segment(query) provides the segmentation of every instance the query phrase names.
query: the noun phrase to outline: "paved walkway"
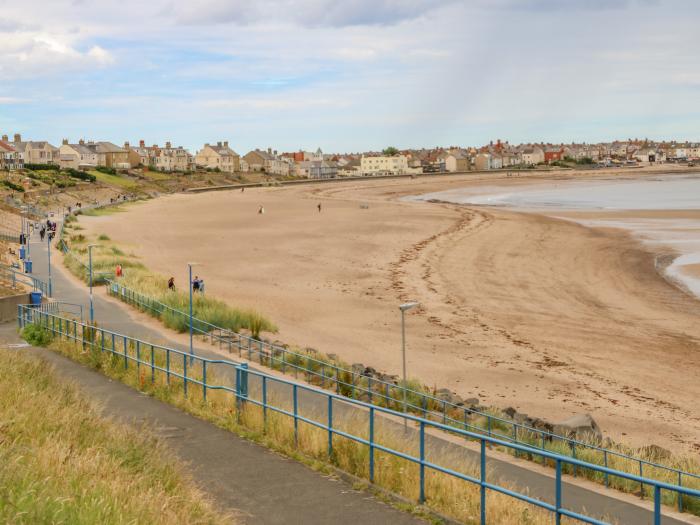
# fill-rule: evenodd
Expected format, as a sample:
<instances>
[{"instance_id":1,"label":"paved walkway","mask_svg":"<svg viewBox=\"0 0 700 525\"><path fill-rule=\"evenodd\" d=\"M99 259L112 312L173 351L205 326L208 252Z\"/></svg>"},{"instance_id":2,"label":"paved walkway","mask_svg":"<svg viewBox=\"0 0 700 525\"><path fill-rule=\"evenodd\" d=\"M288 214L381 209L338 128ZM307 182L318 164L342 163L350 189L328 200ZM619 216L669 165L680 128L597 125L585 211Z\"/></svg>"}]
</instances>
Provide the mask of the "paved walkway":
<instances>
[{"instance_id":1,"label":"paved walkway","mask_svg":"<svg viewBox=\"0 0 700 525\"><path fill-rule=\"evenodd\" d=\"M100 406L105 415L140 426L145 423L167 442L178 458L191 465L193 475L202 489L225 510L235 510L239 523L262 524L384 524L417 525L425 522L381 502L364 492L353 490L347 483L318 473L295 461L288 459L153 398L143 395L135 390L49 350L30 347L17 350L37 356L52 364L61 376L77 383L83 392ZM0 340L6 343L15 343L19 341L14 323L0 325Z\"/></svg>"},{"instance_id":2,"label":"paved walkway","mask_svg":"<svg viewBox=\"0 0 700 525\"><path fill-rule=\"evenodd\" d=\"M590 483L585 483L569 478L563 485L564 504L568 509L596 516L601 519L610 518L621 524L650 524L654 522L650 502L642 502L637 498ZM510 485L526 489L531 496L554 504L554 488L553 471L538 469L535 465L490 457L486 468L497 478L507 480ZM158 342L182 350L188 350L185 346L168 339L164 332L137 322L130 314L131 307L105 299L100 294L94 295L95 317L101 326L145 340ZM55 258L52 268L54 297L64 301L83 304L87 315L88 294L87 287L78 284L66 275L67 270L59 266ZM446 457L457 455L478 461L477 453L458 443L433 435L426 440L428 449ZM47 277L46 243L33 242L31 250L35 276L43 278ZM670 525L681 525L685 523L700 523L695 517L675 514L667 508L662 523ZM307 394L308 403L302 403L309 408L309 412L322 416L326 403L319 395ZM205 346L196 346L195 353L202 356L216 359L222 357ZM393 421L387 421L388 426L404 427ZM414 429L409 428L409 433L417 433ZM415 442L416 436L407 436Z\"/></svg>"}]
</instances>

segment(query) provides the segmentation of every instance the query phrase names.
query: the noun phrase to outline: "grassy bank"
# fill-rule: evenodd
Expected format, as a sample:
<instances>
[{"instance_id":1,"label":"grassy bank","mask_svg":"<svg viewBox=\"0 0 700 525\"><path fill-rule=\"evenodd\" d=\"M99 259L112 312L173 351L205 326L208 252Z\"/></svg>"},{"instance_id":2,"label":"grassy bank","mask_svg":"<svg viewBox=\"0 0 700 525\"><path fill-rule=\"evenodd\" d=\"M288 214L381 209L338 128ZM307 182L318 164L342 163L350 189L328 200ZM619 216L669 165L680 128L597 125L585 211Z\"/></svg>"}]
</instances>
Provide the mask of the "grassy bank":
<instances>
[{"instance_id":1,"label":"grassy bank","mask_svg":"<svg viewBox=\"0 0 700 525\"><path fill-rule=\"evenodd\" d=\"M266 413L251 403L235 403L230 393L219 390L209 390L205 400L200 386L190 383L186 396L183 381L173 374L183 374L176 358L169 363L170 377L146 365L139 367L132 361L125 363L122 347L118 348L119 355L101 351L102 342L97 334L95 347L64 340L53 340L51 348L82 363L100 370L106 375L180 408L199 417L325 472L332 472L332 466L364 479L369 477L369 451L366 446L337 435L333 437L333 453L329 457L327 432L300 421L296 440L293 418L270 411ZM426 477L427 508L465 523L478 523L480 508L480 491L476 485L428 470ZM419 470L415 464L395 456L377 451L375 455L375 485L414 501L418 498ZM497 493L489 491L487 498L487 515L489 523L538 525L552 522L552 515L536 507ZM417 454L417 443L407 445L404 438L378 422L374 436L377 441L396 450ZM334 422L335 428L367 438L366 421L339 417ZM453 469L478 478L479 466L456 454L453 458L445 458ZM199 379L202 372L195 367L189 366L188 378ZM156 355L155 366L165 368L164 356ZM271 393L268 400L284 406L288 399L276 400ZM134 359L137 349L129 347L126 354ZM420 510L404 504L405 509L420 513ZM105 339L104 343L108 349L112 341ZM207 377L212 379L211 370Z\"/></svg>"},{"instance_id":2,"label":"grassy bank","mask_svg":"<svg viewBox=\"0 0 700 525\"><path fill-rule=\"evenodd\" d=\"M82 229L74 218L69 217L64 227L64 240L71 250L64 258L64 264L72 273L87 283L89 278L86 266L88 259L88 244L96 244L92 250L93 283L103 282L103 275L113 279L116 266L121 264L124 276L118 279L120 283L173 309L183 312L189 311L189 289L171 291L167 289L167 277L149 271L134 253L126 252L110 240L107 236L101 235L92 240L82 233ZM254 310L235 308L222 301L203 294L195 294L193 302L193 311L196 318L219 327L237 332L243 329L250 331L254 337L259 337L262 332L274 332L278 329L272 322ZM169 328L182 332L187 331L189 327L187 317L166 311L159 312L142 307L143 311L159 319Z\"/></svg>"},{"instance_id":3,"label":"grassy bank","mask_svg":"<svg viewBox=\"0 0 700 525\"><path fill-rule=\"evenodd\" d=\"M25 356L16 351L0 350L4 370L0 377L0 523L92 523L111 524L134 523L233 523L232 519L217 512L185 474L184 469L169 457L169 453L160 442L143 431L137 432L128 427L110 422L100 417L90 403L72 386L59 380L42 361Z\"/></svg>"}]
</instances>

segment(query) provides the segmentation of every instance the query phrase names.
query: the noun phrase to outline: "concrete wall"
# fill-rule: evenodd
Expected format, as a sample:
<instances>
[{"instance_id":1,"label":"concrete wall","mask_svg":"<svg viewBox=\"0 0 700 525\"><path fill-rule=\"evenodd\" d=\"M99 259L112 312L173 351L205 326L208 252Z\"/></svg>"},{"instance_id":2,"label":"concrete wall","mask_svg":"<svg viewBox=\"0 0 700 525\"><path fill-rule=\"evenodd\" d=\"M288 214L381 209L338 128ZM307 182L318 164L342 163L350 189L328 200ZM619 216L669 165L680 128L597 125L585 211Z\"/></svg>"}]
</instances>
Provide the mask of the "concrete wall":
<instances>
[{"instance_id":1,"label":"concrete wall","mask_svg":"<svg viewBox=\"0 0 700 525\"><path fill-rule=\"evenodd\" d=\"M0 322L16 321L17 317L17 306L20 304L28 304L30 301L30 295L26 293L10 296L0 298Z\"/></svg>"}]
</instances>

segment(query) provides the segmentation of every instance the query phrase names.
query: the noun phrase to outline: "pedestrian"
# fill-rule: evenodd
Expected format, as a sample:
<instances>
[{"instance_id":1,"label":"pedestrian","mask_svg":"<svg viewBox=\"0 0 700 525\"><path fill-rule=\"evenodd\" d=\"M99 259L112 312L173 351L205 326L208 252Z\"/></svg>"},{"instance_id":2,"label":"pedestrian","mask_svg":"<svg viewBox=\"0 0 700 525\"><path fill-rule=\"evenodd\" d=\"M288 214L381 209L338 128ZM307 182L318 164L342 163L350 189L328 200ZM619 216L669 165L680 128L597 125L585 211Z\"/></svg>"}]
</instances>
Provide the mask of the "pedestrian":
<instances>
[{"instance_id":1,"label":"pedestrian","mask_svg":"<svg viewBox=\"0 0 700 525\"><path fill-rule=\"evenodd\" d=\"M168 289L171 291L175 291L174 277L171 276L168 281Z\"/></svg>"},{"instance_id":2,"label":"pedestrian","mask_svg":"<svg viewBox=\"0 0 700 525\"><path fill-rule=\"evenodd\" d=\"M243 193L245 188L243 186L241 189L241 193Z\"/></svg>"},{"instance_id":3,"label":"pedestrian","mask_svg":"<svg viewBox=\"0 0 700 525\"><path fill-rule=\"evenodd\" d=\"M195 277L192 282L192 289L195 293L199 292L200 286L200 282L198 276L195 276Z\"/></svg>"},{"instance_id":4,"label":"pedestrian","mask_svg":"<svg viewBox=\"0 0 700 525\"><path fill-rule=\"evenodd\" d=\"M48 238L49 242L51 242L55 236L55 232L54 231L50 231L48 235L49 235Z\"/></svg>"},{"instance_id":5,"label":"pedestrian","mask_svg":"<svg viewBox=\"0 0 700 525\"><path fill-rule=\"evenodd\" d=\"M203 279L199 279L199 291L202 295L204 292L204 281Z\"/></svg>"},{"instance_id":6,"label":"pedestrian","mask_svg":"<svg viewBox=\"0 0 700 525\"><path fill-rule=\"evenodd\" d=\"M45 228L42 227L41 231L40 229L40 237L41 241L43 241L45 237L46 232Z\"/></svg>"},{"instance_id":7,"label":"pedestrian","mask_svg":"<svg viewBox=\"0 0 700 525\"><path fill-rule=\"evenodd\" d=\"M322 209L322 204L320 203L318 203L317 208L318 208L318 212L321 213Z\"/></svg>"},{"instance_id":8,"label":"pedestrian","mask_svg":"<svg viewBox=\"0 0 700 525\"><path fill-rule=\"evenodd\" d=\"M115 273L116 277L122 277L123 273L123 270L121 265L119 264L117 264L115 269Z\"/></svg>"},{"instance_id":9,"label":"pedestrian","mask_svg":"<svg viewBox=\"0 0 700 525\"><path fill-rule=\"evenodd\" d=\"M265 213L264 208L262 205L260 205L258 210L258 214L263 214Z\"/></svg>"}]
</instances>

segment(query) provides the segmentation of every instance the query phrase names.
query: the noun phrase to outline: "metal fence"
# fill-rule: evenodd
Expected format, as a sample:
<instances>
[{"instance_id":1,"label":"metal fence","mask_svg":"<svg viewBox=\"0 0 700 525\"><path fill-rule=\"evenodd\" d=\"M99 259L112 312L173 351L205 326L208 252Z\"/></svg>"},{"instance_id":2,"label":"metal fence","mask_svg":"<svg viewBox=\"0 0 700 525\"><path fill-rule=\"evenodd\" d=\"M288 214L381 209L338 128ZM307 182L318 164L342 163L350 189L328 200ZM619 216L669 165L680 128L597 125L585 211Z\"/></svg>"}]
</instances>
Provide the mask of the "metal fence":
<instances>
[{"instance_id":1,"label":"metal fence","mask_svg":"<svg viewBox=\"0 0 700 525\"><path fill-rule=\"evenodd\" d=\"M167 381L180 380L186 397L190 388L201 389L202 399L206 404L208 391L226 392L237 403L248 403L262 408L265 418L270 411L293 419L295 443L298 436L300 422L323 431L327 436L328 456L333 457L334 438L339 435L368 449L368 478L373 483L375 476L375 455L380 452L417 465L419 470L419 502L423 504L431 495L426 493L426 472L434 472L478 486L480 491L480 524L486 524L486 498L489 491L507 495L551 512L559 523L562 516L593 524L606 523L585 510L576 512L563 506L563 471L588 470L600 477L621 479L646 487L653 495L654 525L661 525L662 490L675 494L677 499L698 502L700 491L613 469L533 447L454 427L433 420L375 405L249 369L246 363L208 359L144 341L21 304L18 308L18 322L21 329L30 322L43 327L58 336L72 340L91 352L109 353L127 369L135 365L141 372L141 381L148 379L142 374L150 372L150 381L155 382L156 374L165 374ZM536 498L518 490L505 487L499 480L489 480L487 469L487 450L492 446L511 450L518 455L537 455L556 468L550 503ZM456 470L454 466L426 456L426 436L431 429L439 429L479 444L478 477ZM403 436L404 440L418 440L405 449L386 443L375 431L377 425L396 420L410 423L411 431ZM349 428L340 424L336 414L341 406L350 407L366 419L366 426L358 427L356 422ZM315 410L301 411L300 402L308 402L310 395L314 400Z\"/></svg>"},{"instance_id":2,"label":"metal fence","mask_svg":"<svg viewBox=\"0 0 700 525\"><path fill-rule=\"evenodd\" d=\"M47 283L40 279L22 272L10 266L0 264L0 278L12 284L14 288L18 282L29 286L35 291L40 291L44 296L49 297L49 287Z\"/></svg>"},{"instance_id":3,"label":"metal fence","mask_svg":"<svg viewBox=\"0 0 700 525\"><path fill-rule=\"evenodd\" d=\"M517 444L566 455L575 459L585 456L586 460L607 468L612 464L644 477L660 478L672 476L678 485L682 486L690 481L700 482L700 475L630 455L623 452L530 426L480 410L457 404L424 391L417 391L399 383L374 377L363 370L348 369L307 354L291 351L281 346L256 339L193 317L192 322L193 331L207 338L211 343L249 360L285 373L291 373L321 387L335 390L337 394L367 402L374 405L418 414L423 418L439 422L452 428L458 428ZM108 294L160 318L165 314L180 317L189 323L189 313L179 310L121 284L109 273L94 273L93 283L106 283ZM65 254L71 255L69 245L61 240L60 245ZM608 488L611 484L611 479L605 475L601 481ZM684 512L682 499L678 498L678 511ZM643 499L645 495L644 486L640 484L639 496ZM87 270L87 265L76 257L77 262ZM62 222L58 238L62 240L63 226ZM574 466L574 476L579 474Z\"/></svg>"}]
</instances>

